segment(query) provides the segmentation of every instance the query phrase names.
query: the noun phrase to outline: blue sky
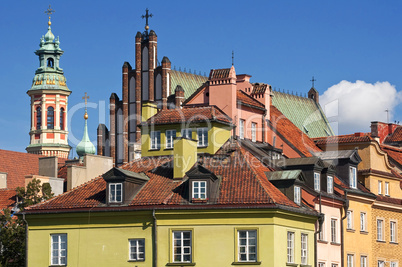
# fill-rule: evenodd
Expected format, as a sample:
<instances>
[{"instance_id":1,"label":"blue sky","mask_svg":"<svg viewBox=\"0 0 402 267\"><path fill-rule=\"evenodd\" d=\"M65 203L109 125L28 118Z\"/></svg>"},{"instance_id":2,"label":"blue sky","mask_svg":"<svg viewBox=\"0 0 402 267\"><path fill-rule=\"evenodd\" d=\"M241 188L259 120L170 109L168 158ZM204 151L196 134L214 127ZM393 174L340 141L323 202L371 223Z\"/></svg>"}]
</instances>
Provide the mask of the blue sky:
<instances>
[{"instance_id":1,"label":"blue sky","mask_svg":"<svg viewBox=\"0 0 402 267\"><path fill-rule=\"evenodd\" d=\"M158 60L167 55L175 67L209 74L210 68L222 68L231 66L231 52L235 50L235 67L237 73L246 73L252 75L251 81L268 83L274 88L306 94L310 88L312 75L317 79L315 87L328 102L337 101L339 108L338 115L330 120L339 122L339 134L358 131L369 132L369 121L378 120L387 121L386 108L391 108L390 121L401 120L400 91L402 87L401 63L402 59L402 23L400 19L402 4L398 1L203 1L60 1L0 1L0 31L2 38L0 44L0 87L2 94L0 102L0 149L23 151L29 143L30 109L30 100L26 92L30 88L34 73L38 66L38 59L34 52L39 46L40 37L47 32L47 17L44 13L50 3L56 12L52 17L52 31L55 36L60 36L60 46L65 52L59 63L64 70L68 86L73 92L69 99L69 108L78 112L71 112L70 138L73 146L76 138L81 140L84 126L82 103L83 94L88 91L90 104L88 125L90 138L96 145L96 129L99 122L108 122L108 100L112 91L121 96L121 68L125 60L134 65L134 38L137 31L143 31L145 22L141 17L147 7L154 16L150 20L150 27L158 34ZM355 104L347 104L351 109L342 109L342 95L355 99ZM356 113L356 122L343 124L342 118ZM377 101L376 93L385 98L384 102ZM355 81L363 81L357 89Z\"/></svg>"}]
</instances>

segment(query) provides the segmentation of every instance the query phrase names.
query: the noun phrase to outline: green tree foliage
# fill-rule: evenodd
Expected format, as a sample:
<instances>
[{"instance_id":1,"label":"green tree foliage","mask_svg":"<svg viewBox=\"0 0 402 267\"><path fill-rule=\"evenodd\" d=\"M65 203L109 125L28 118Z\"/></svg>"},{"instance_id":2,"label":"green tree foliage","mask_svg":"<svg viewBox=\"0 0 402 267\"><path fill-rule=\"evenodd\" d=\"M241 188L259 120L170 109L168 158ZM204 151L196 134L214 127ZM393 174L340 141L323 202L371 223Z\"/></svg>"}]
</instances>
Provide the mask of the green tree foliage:
<instances>
[{"instance_id":1,"label":"green tree foliage","mask_svg":"<svg viewBox=\"0 0 402 267\"><path fill-rule=\"evenodd\" d=\"M24 266L25 261L26 233L25 229L26 225L24 220L22 219L22 215L17 216L13 215L10 209L6 208L0 212L0 241L1 245L0 256L0 266L9 267L15 267ZM54 193L51 193L51 187L49 183L44 183L41 185L40 180L35 178L30 182L29 182L26 188L17 187L17 202L18 208L22 211L27 207L39 203L52 197Z\"/></svg>"}]
</instances>

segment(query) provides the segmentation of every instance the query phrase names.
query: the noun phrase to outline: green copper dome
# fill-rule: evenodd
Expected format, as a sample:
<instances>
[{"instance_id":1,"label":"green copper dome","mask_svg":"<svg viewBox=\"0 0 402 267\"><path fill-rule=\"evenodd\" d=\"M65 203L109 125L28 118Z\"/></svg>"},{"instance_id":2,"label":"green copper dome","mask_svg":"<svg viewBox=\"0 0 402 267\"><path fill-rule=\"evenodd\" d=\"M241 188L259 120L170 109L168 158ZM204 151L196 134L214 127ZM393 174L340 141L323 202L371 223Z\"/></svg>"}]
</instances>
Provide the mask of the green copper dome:
<instances>
[{"instance_id":1,"label":"green copper dome","mask_svg":"<svg viewBox=\"0 0 402 267\"><path fill-rule=\"evenodd\" d=\"M45 36L44 37L45 41L48 42L53 42L53 41L55 37L51 31L51 27L49 24L48 30Z\"/></svg>"},{"instance_id":2,"label":"green copper dome","mask_svg":"<svg viewBox=\"0 0 402 267\"><path fill-rule=\"evenodd\" d=\"M85 122L84 133L83 137L80 143L77 145L76 150L77 153L80 158L81 158L86 154L95 154L95 147L92 143L89 138L87 127L87 120L88 116L86 112L85 111L84 119L85 117Z\"/></svg>"}]
</instances>

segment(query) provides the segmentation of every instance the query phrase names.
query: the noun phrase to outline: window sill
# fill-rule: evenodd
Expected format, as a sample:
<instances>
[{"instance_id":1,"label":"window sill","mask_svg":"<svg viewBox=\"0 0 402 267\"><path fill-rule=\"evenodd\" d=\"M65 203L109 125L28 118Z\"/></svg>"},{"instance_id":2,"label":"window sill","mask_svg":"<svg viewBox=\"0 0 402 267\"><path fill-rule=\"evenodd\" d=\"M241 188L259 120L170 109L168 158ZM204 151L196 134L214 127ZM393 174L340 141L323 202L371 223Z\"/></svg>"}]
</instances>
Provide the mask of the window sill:
<instances>
[{"instance_id":1,"label":"window sill","mask_svg":"<svg viewBox=\"0 0 402 267\"><path fill-rule=\"evenodd\" d=\"M197 148L207 148L208 146L209 145L205 145L201 146L197 146Z\"/></svg>"},{"instance_id":2,"label":"window sill","mask_svg":"<svg viewBox=\"0 0 402 267\"><path fill-rule=\"evenodd\" d=\"M321 240L317 240L318 244L319 243L327 244L328 242L329 241Z\"/></svg>"},{"instance_id":3,"label":"window sill","mask_svg":"<svg viewBox=\"0 0 402 267\"><path fill-rule=\"evenodd\" d=\"M295 263L286 263L286 267L287 266L297 267L299 265Z\"/></svg>"},{"instance_id":4,"label":"window sill","mask_svg":"<svg viewBox=\"0 0 402 267\"><path fill-rule=\"evenodd\" d=\"M347 232L351 232L354 233L355 231L355 229L347 229Z\"/></svg>"},{"instance_id":5,"label":"window sill","mask_svg":"<svg viewBox=\"0 0 402 267\"><path fill-rule=\"evenodd\" d=\"M166 148L163 150L173 150L173 146L172 148Z\"/></svg>"},{"instance_id":6,"label":"window sill","mask_svg":"<svg viewBox=\"0 0 402 267\"><path fill-rule=\"evenodd\" d=\"M261 262L259 261L255 261L257 262L232 262L232 265L261 265Z\"/></svg>"},{"instance_id":7,"label":"window sill","mask_svg":"<svg viewBox=\"0 0 402 267\"><path fill-rule=\"evenodd\" d=\"M366 231L365 231L360 231L360 234L365 234L366 235L370 233Z\"/></svg>"},{"instance_id":8,"label":"window sill","mask_svg":"<svg viewBox=\"0 0 402 267\"><path fill-rule=\"evenodd\" d=\"M161 149L159 148L150 148L149 151L159 151Z\"/></svg>"},{"instance_id":9,"label":"window sill","mask_svg":"<svg viewBox=\"0 0 402 267\"><path fill-rule=\"evenodd\" d=\"M300 264L300 267L312 267L312 265L302 264Z\"/></svg>"},{"instance_id":10,"label":"window sill","mask_svg":"<svg viewBox=\"0 0 402 267\"><path fill-rule=\"evenodd\" d=\"M386 241L384 240L375 240L378 242L382 243L386 243Z\"/></svg>"},{"instance_id":11,"label":"window sill","mask_svg":"<svg viewBox=\"0 0 402 267\"><path fill-rule=\"evenodd\" d=\"M141 260L128 260L128 262L145 262L145 259Z\"/></svg>"},{"instance_id":12,"label":"window sill","mask_svg":"<svg viewBox=\"0 0 402 267\"><path fill-rule=\"evenodd\" d=\"M208 199L192 199L192 201L190 202L195 203L207 203L208 201Z\"/></svg>"},{"instance_id":13,"label":"window sill","mask_svg":"<svg viewBox=\"0 0 402 267\"><path fill-rule=\"evenodd\" d=\"M390 241L389 243L394 245L398 245L399 243L394 241Z\"/></svg>"},{"instance_id":14,"label":"window sill","mask_svg":"<svg viewBox=\"0 0 402 267\"><path fill-rule=\"evenodd\" d=\"M341 244L336 242L332 242L329 244L337 246L341 246Z\"/></svg>"},{"instance_id":15,"label":"window sill","mask_svg":"<svg viewBox=\"0 0 402 267\"><path fill-rule=\"evenodd\" d=\"M166 266L195 266L196 264L197 263L191 262L192 263L188 262L179 262L177 263L167 263Z\"/></svg>"}]
</instances>

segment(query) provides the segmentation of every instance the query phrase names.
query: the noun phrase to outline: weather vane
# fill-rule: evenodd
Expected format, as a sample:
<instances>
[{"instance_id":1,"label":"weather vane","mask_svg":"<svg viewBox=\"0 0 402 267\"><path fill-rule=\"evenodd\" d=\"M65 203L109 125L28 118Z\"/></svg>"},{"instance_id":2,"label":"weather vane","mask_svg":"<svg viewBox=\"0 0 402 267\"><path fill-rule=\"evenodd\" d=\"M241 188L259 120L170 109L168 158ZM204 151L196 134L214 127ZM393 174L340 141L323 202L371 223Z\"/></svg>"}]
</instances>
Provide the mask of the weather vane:
<instances>
[{"instance_id":1,"label":"weather vane","mask_svg":"<svg viewBox=\"0 0 402 267\"><path fill-rule=\"evenodd\" d=\"M313 79L309 81L312 81L312 88L314 88L314 82L318 80L314 79L314 75L312 78Z\"/></svg>"},{"instance_id":2,"label":"weather vane","mask_svg":"<svg viewBox=\"0 0 402 267\"><path fill-rule=\"evenodd\" d=\"M50 4L49 7L47 10L46 9L44 13L48 15L49 19L49 23L51 19L51 15L56 12L55 11L55 10L52 9Z\"/></svg>"},{"instance_id":3,"label":"weather vane","mask_svg":"<svg viewBox=\"0 0 402 267\"><path fill-rule=\"evenodd\" d=\"M146 19L146 23L145 28L147 30L149 29L148 20L150 17L154 17L153 16L152 12L151 14L149 14L149 10L150 9L146 8L146 14L141 16L142 19L146 18L144 19Z\"/></svg>"}]
</instances>

